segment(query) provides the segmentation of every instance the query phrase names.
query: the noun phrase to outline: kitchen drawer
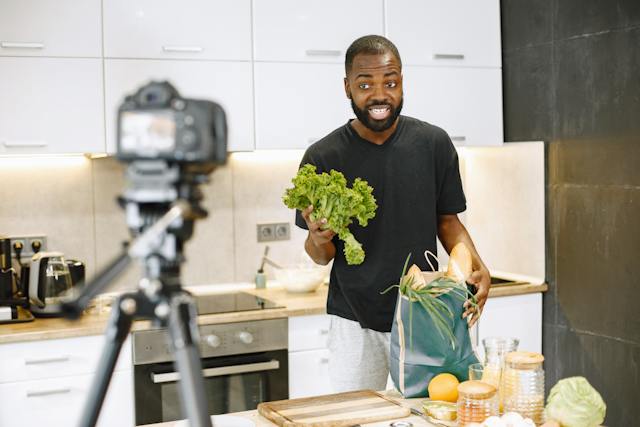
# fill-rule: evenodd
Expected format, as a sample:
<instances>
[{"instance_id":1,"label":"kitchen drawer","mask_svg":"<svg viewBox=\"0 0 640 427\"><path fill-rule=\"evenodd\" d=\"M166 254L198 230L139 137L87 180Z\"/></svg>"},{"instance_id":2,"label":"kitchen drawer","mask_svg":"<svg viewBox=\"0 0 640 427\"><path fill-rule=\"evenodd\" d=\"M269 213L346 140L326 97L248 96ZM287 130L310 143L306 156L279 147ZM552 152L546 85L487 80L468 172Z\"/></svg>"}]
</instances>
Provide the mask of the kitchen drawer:
<instances>
[{"instance_id":1,"label":"kitchen drawer","mask_svg":"<svg viewBox=\"0 0 640 427\"><path fill-rule=\"evenodd\" d=\"M54 427L66 427L78 425L81 414L88 396L93 375L82 375L51 379L0 384L0 426L7 427L41 426ZM125 426L134 426L133 391L133 384L132 371L114 372L97 425L102 427Z\"/></svg>"},{"instance_id":2,"label":"kitchen drawer","mask_svg":"<svg viewBox=\"0 0 640 427\"><path fill-rule=\"evenodd\" d=\"M105 336L91 336L77 338L54 340L45 340L23 343L0 344L0 383L62 377L66 376L93 373L96 369L105 341ZM131 344L128 339L124 344L115 370L130 370L132 365Z\"/></svg>"},{"instance_id":3,"label":"kitchen drawer","mask_svg":"<svg viewBox=\"0 0 640 427\"><path fill-rule=\"evenodd\" d=\"M180 1L166 0L104 0L104 56L112 58L206 59L241 60L249 61L251 57L251 9L250 0L184 0Z\"/></svg>"},{"instance_id":4,"label":"kitchen drawer","mask_svg":"<svg viewBox=\"0 0 640 427\"><path fill-rule=\"evenodd\" d=\"M101 0L1 0L0 5L0 56L48 56L71 57L101 57L102 53L101 20Z\"/></svg>"},{"instance_id":5,"label":"kitchen drawer","mask_svg":"<svg viewBox=\"0 0 640 427\"><path fill-rule=\"evenodd\" d=\"M126 95L131 94L141 86L152 80L167 80L174 85L183 97L210 100L219 103L225 110L228 128L228 151L249 151L254 149L253 136L253 101L251 64L247 62L183 61L173 60L131 60L105 59L105 84L107 139L107 152L112 153L116 151L117 110Z\"/></svg>"},{"instance_id":6,"label":"kitchen drawer","mask_svg":"<svg viewBox=\"0 0 640 427\"><path fill-rule=\"evenodd\" d=\"M289 352L289 398L296 398L323 395L332 393L329 376L329 349L315 350L293 352Z\"/></svg>"},{"instance_id":7,"label":"kitchen drawer","mask_svg":"<svg viewBox=\"0 0 640 427\"><path fill-rule=\"evenodd\" d=\"M314 315L312 316L297 316L289 318L289 337L288 348L289 352L314 349L323 349L327 347L327 341L330 325L330 315Z\"/></svg>"},{"instance_id":8,"label":"kitchen drawer","mask_svg":"<svg viewBox=\"0 0 640 427\"><path fill-rule=\"evenodd\" d=\"M383 34L383 0L327 0L319 2L294 0L253 0L254 28L254 42L255 60L262 61L328 62L344 64L344 58L347 48L356 38L368 34Z\"/></svg>"}]
</instances>

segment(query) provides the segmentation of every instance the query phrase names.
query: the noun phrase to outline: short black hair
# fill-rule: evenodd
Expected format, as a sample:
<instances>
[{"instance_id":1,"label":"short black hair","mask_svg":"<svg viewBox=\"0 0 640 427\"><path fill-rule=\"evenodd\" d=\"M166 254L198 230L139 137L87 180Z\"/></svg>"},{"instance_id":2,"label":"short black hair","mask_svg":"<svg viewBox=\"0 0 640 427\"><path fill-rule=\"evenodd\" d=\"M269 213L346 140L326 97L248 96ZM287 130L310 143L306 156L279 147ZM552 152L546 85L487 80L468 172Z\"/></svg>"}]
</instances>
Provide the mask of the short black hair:
<instances>
[{"instance_id":1,"label":"short black hair","mask_svg":"<svg viewBox=\"0 0 640 427\"><path fill-rule=\"evenodd\" d=\"M348 48L345 57L345 71L347 76L351 70L354 58L359 54L376 55L390 52L395 56L402 69L402 62L397 47L389 40L383 36L375 35L366 35L355 40Z\"/></svg>"}]
</instances>

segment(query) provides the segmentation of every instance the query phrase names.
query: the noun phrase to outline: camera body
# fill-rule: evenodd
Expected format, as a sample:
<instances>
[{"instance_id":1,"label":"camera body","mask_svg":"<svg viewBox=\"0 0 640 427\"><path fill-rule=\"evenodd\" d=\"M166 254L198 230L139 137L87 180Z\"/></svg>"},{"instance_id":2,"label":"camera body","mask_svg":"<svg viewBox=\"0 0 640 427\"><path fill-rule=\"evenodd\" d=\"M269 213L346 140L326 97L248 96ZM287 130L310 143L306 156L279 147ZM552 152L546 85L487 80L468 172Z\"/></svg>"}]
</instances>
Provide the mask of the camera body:
<instances>
[{"instance_id":1,"label":"camera body","mask_svg":"<svg viewBox=\"0 0 640 427\"><path fill-rule=\"evenodd\" d=\"M212 171L216 165L225 164L227 153L227 129L225 112L219 104L209 101L182 98L176 89L169 82L152 82L142 87L134 94L126 97L118 111L117 144L117 157L120 161L127 162L146 160L163 160L170 164L176 163L189 169L206 173Z\"/></svg>"}]
</instances>

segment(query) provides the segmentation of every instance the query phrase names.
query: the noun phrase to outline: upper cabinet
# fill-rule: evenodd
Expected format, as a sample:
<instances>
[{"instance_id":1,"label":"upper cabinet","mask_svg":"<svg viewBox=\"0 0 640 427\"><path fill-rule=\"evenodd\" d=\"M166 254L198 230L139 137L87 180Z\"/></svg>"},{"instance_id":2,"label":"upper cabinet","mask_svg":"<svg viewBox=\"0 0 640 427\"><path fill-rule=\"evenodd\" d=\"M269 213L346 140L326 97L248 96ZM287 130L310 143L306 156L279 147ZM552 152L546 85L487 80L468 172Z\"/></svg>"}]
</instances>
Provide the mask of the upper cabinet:
<instances>
[{"instance_id":1,"label":"upper cabinet","mask_svg":"<svg viewBox=\"0 0 640 427\"><path fill-rule=\"evenodd\" d=\"M210 60L214 59L244 61L251 61L251 9L250 0L185 0L181 1L169 0L108 0L103 2L104 14L104 56L111 58L124 58L195 59Z\"/></svg>"},{"instance_id":2,"label":"upper cabinet","mask_svg":"<svg viewBox=\"0 0 640 427\"><path fill-rule=\"evenodd\" d=\"M253 0L254 28L254 59L258 61L324 62L343 63L346 50L353 40L361 36L369 34L383 34L383 0L352 0L346 1L338 0L312 1L290 0Z\"/></svg>"},{"instance_id":3,"label":"upper cabinet","mask_svg":"<svg viewBox=\"0 0 640 427\"><path fill-rule=\"evenodd\" d=\"M397 46L402 57L403 64L412 65L487 67L501 67L500 4L499 0L386 0L386 23L388 36Z\"/></svg>"},{"instance_id":4,"label":"upper cabinet","mask_svg":"<svg viewBox=\"0 0 640 427\"><path fill-rule=\"evenodd\" d=\"M46 56L75 57L100 57L102 52L100 0L1 0L0 5L0 56Z\"/></svg>"}]
</instances>

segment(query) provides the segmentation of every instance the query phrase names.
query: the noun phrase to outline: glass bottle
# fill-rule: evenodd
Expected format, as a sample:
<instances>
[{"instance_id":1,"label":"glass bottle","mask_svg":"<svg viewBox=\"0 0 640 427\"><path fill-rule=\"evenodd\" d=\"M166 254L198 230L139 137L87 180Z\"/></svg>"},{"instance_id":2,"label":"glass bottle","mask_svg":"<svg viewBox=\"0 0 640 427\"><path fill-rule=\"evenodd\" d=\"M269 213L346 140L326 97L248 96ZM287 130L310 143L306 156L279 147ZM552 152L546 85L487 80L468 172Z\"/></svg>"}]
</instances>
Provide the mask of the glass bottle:
<instances>
[{"instance_id":1,"label":"glass bottle","mask_svg":"<svg viewBox=\"0 0 640 427\"><path fill-rule=\"evenodd\" d=\"M503 403L505 412L516 412L526 418L531 418L536 425L543 424L544 420L544 375L543 364L544 358L542 354L531 352L513 352L507 354L505 360L505 366L502 378L501 389L503 393Z\"/></svg>"},{"instance_id":2,"label":"glass bottle","mask_svg":"<svg viewBox=\"0 0 640 427\"><path fill-rule=\"evenodd\" d=\"M458 425L462 427L472 422L481 423L490 416L498 415L498 402L497 389L490 384L480 381L465 381L458 386L457 415Z\"/></svg>"}]
</instances>

